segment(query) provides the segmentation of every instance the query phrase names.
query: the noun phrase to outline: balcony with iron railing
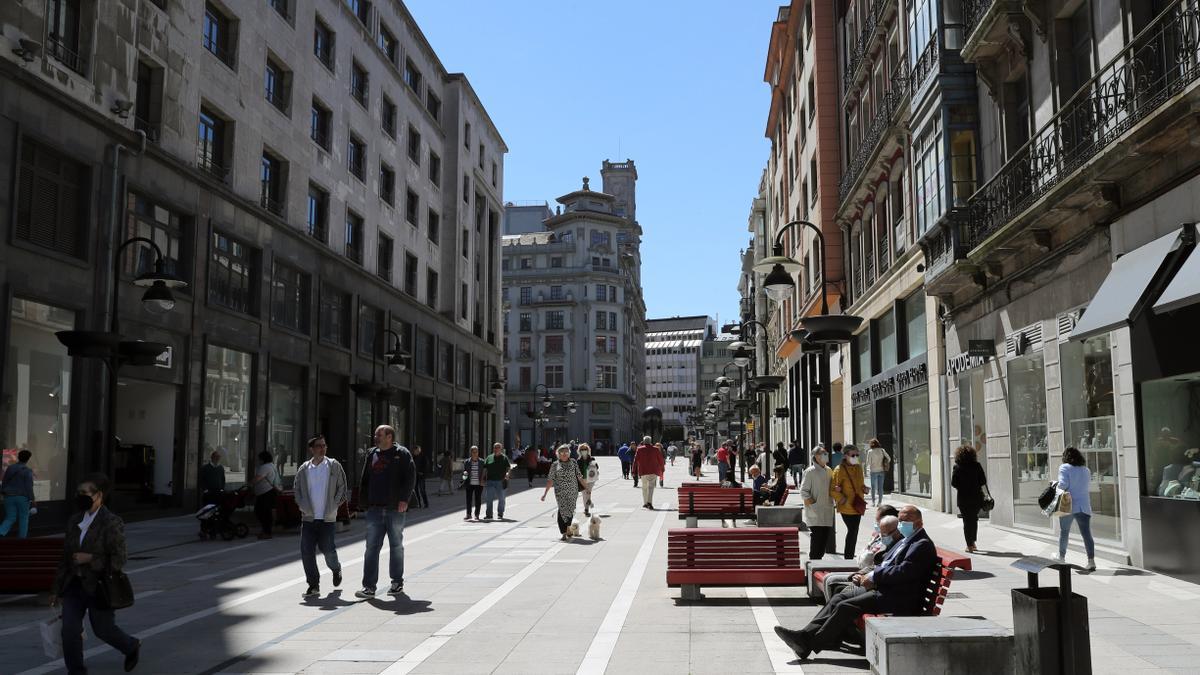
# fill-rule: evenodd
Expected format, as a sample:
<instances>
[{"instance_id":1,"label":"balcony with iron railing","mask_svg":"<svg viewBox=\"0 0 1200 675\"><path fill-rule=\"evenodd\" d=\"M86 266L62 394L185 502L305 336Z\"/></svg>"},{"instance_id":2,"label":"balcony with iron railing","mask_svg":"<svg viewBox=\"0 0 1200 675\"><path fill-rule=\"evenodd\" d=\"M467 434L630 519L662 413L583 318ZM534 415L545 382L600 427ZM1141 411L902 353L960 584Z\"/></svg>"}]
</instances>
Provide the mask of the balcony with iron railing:
<instances>
[{"instance_id":1,"label":"balcony with iron railing","mask_svg":"<svg viewBox=\"0 0 1200 675\"><path fill-rule=\"evenodd\" d=\"M875 48L877 38L885 37L887 30L887 20L896 0L874 0L865 19L859 34L850 49L847 62L843 76L843 93L848 92L854 88L862 77L863 73L870 70L863 66L869 63L871 52Z\"/></svg>"},{"instance_id":2,"label":"balcony with iron railing","mask_svg":"<svg viewBox=\"0 0 1200 675\"><path fill-rule=\"evenodd\" d=\"M260 191L260 206L273 214L283 216L283 204L277 186L267 183L262 183Z\"/></svg>"},{"instance_id":3,"label":"balcony with iron railing","mask_svg":"<svg viewBox=\"0 0 1200 675\"><path fill-rule=\"evenodd\" d=\"M223 160L212 153L201 150L198 156L197 163L197 167L203 172L215 178L222 183L228 183L229 173L229 168L224 164Z\"/></svg>"},{"instance_id":4,"label":"balcony with iron railing","mask_svg":"<svg viewBox=\"0 0 1200 675\"><path fill-rule=\"evenodd\" d=\"M853 158L849 162L839 182L839 204L845 206L846 200L865 173L868 168L873 165L885 140L898 128L906 117L907 107L911 86L907 63L902 61L894 71L890 80L891 88L885 95Z\"/></svg>"},{"instance_id":5,"label":"balcony with iron railing","mask_svg":"<svg viewBox=\"0 0 1200 675\"><path fill-rule=\"evenodd\" d=\"M961 50L962 58L966 61L976 61L979 57L1001 52L1007 40L1006 34L1009 30L1009 22L1003 19L1010 15L1021 17L1021 21L1027 21L1023 15L1022 0L961 0L962 8L964 41Z\"/></svg>"},{"instance_id":6,"label":"balcony with iron railing","mask_svg":"<svg viewBox=\"0 0 1200 675\"><path fill-rule=\"evenodd\" d=\"M151 122L140 117L134 116L134 123L135 129L144 132L148 141L156 143L160 141L160 128L158 124Z\"/></svg>"},{"instance_id":7,"label":"balcony with iron railing","mask_svg":"<svg viewBox=\"0 0 1200 675\"><path fill-rule=\"evenodd\" d=\"M1132 177L1189 138L1187 131L1172 123L1200 104L1200 24L1200 11L1191 0L1177 0L1089 79L1070 100L975 193L964 206L923 238L928 263L927 280L935 281L965 256L980 264L991 252L1000 253L1012 248L1002 244L1053 209L1083 209L1095 202L1095 185L1112 185ZM1129 153L1128 149L1145 144L1153 138L1162 150L1155 153ZM1159 138L1174 133L1180 142Z\"/></svg>"},{"instance_id":8,"label":"balcony with iron railing","mask_svg":"<svg viewBox=\"0 0 1200 675\"><path fill-rule=\"evenodd\" d=\"M913 92L919 92L932 75L937 72L940 59L940 47L936 36L932 36L921 53L912 69L911 88Z\"/></svg>"}]
</instances>

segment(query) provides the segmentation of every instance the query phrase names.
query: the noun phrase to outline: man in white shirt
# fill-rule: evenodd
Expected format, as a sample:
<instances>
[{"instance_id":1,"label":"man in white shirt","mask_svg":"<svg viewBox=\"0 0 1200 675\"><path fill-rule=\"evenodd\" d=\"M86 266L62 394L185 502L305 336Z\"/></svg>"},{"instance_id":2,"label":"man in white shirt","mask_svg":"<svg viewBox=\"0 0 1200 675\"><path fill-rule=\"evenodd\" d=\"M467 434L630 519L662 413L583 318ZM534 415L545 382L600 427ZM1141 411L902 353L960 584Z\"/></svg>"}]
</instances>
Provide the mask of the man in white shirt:
<instances>
[{"instance_id":1,"label":"man in white shirt","mask_svg":"<svg viewBox=\"0 0 1200 675\"><path fill-rule=\"evenodd\" d=\"M315 555L317 547L323 554L327 565L333 574L333 586L338 587L342 581L341 567L337 554L334 536L338 510L341 504L348 500L347 479L343 468L337 460L326 456L327 446L324 436L318 435L309 440L308 444L312 457L298 469L294 482L295 500L302 514L301 533L301 556L308 586L303 597L319 596L319 576Z\"/></svg>"}]
</instances>

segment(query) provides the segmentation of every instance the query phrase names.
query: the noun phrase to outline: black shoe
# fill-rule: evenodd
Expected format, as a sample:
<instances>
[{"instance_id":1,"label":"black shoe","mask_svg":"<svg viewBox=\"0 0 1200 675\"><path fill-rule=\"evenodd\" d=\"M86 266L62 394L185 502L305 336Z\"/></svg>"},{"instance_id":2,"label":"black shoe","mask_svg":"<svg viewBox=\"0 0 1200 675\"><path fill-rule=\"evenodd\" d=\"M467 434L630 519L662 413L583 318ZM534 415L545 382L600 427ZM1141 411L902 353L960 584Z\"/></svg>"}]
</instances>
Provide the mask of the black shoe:
<instances>
[{"instance_id":1,"label":"black shoe","mask_svg":"<svg viewBox=\"0 0 1200 675\"><path fill-rule=\"evenodd\" d=\"M134 670L138 664L140 655L140 649L142 643L139 639L133 651L125 656L124 663L124 672L130 672Z\"/></svg>"},{"instance_id":2,"label":"black shoe","mask_svg":"<svg viewBox=\"0 0 1200 675\"><path fill-rule=\"evenodd\" d=\"M332 582L334 587L339 587L342 581L342 575L341 570L333 571Z\"/></svg>"},{"instance_id":3,"label":"black shoe","mask_svg":"<svg viewBox=\"0 0 1200 675\"><path fill-rule=\"evenodd\" d=\"M317 597L320 593L318 585L309 585L304 593L302 597Z\"/></svg>"},{"instance_id":4,"label":"black shoe","mask_svg":"<svg viewBox=\"0 0 1200 675\"><path fill-rule=\"evenodd\" d=\"M369 599L374 597L376 592L374 588L369 588L365 587L354 594L356 598L365 599Z\"/></svg>"},{"instance_id":5,"label":"black shoe","mask_svg":"<svg viewBox=\"0 0 1200 675\"><path fill-rule=\"evenodd\" d=\"M787 629L781 626L775 626L774 631L780 638L797 656L801 660L806 660L812 651L807 645L803 636L800 632Z\"/></svg>"},{"instance_id":6,"label":"black shoe","mask_svg":"<svg viewBox=\"0 0 1200 675\"><path fill-rule=\"evenodd\" d=\"M393 596L403 594L403 582L399 582L393 581L389 587L388 594Z\"/></svg>"}]
</instances>

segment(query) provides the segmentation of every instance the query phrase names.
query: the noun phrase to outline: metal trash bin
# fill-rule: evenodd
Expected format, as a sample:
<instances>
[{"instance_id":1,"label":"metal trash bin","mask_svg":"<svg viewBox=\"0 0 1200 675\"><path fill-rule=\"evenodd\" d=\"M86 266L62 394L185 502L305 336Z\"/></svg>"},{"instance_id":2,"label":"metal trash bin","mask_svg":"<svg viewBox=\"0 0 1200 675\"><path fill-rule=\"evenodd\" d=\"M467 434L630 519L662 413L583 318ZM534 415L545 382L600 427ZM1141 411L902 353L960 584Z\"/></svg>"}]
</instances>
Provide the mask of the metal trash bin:
<instances>
[{"instance_id":1,"label":"metal trash bin","mask_svg":"<svg viewBox=\"0 0 1200 675\"><path fill-rule=\"evenodd\" d=\"M1084 568L1043 557L1032 556L1016 560L1012 566L1027 573L1029 587L1011 590L1014 624L1015 672L1026 674L1041 674L1086 675L1092 672L1090 656L1090 636L1086 597L1071 592L1071 570ZM1048 568L1059 570L1059 588L1038 586L1038 574Z\"/></svg>"}]
</instances>

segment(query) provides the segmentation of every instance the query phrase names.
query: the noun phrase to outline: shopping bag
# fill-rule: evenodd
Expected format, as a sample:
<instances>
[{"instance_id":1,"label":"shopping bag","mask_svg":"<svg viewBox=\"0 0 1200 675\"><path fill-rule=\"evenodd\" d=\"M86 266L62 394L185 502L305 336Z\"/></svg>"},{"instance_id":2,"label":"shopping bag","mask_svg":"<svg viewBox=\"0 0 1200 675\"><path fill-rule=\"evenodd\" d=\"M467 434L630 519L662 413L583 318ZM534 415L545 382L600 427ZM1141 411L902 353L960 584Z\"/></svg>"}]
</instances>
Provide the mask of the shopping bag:
<instances>
[{"instance_id":1,"label":"shopping bag","mask_svg":"<svg viewBox=\"0 0 1200 675\"><path fill-rule=\"evenodd\" d=\"M57 659L62 657L62 641L61 636L62 622L61 615L57 615L39 623L39 627L42 643L44 655L48 658Z\"/></svg>"},{"instance_id":2,"label":"shopping bag","mask_svg":"<svg viewBox=\"0 0 1200 675\"><path fill-rule=\"evenodd\" d=\"M1042 510L1043 515L1049 518L1054 517L1059 508L1060 501L1064 493L1060 492L1056 492L1052 497L1050 501Z\"/></svg>"},{"instance_id":3,"label":"shopping bag","mask_svg":"<svg viewBox=\"0 0 1200 675\"><path fill-rule=\"evenodd\" d=\"M1058 502L1057 516L1068 516L1072 514L1073 510L1071 496L1069 492L1063 491L1060 495Z\"/></svg>"}]
</instances>

